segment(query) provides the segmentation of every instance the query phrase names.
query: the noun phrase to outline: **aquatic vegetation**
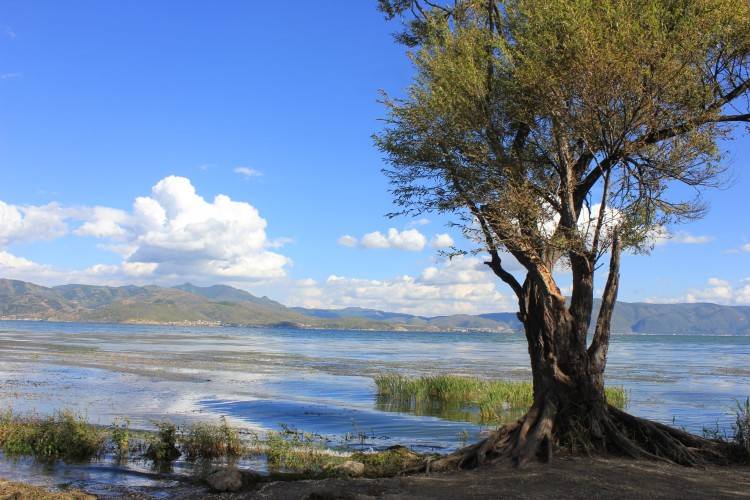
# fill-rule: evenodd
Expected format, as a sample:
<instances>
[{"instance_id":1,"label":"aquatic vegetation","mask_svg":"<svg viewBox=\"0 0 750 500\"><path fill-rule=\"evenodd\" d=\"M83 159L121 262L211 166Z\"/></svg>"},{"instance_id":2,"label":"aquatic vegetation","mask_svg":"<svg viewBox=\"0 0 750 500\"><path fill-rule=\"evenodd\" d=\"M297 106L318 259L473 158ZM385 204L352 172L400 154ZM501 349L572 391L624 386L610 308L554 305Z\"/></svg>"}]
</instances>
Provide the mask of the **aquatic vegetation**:
<instances>
[{"instance_id":1,"label":"aquatic vegetation","mask_svg":"<svg viewBox=\"0 0 750 500\"><path fill-rule=\"evenodd\" d=\"M403 410L415 410L420 413L433 414L456 420L464 420L487 424L502 423L520 416L518 411L525 411L533 403L533 387L530 382L520 381L487 380L482 378L451 375L436 375L413 378L387 372L375 378L380 403L393 402ZM627 407L628 395L622 387L606 387L605 392L609 403L619 408ZM433 411L425 411L425 407Z\"/></svg>"},{"instance_id":2,"label":"aquatic vegetation","mask_svg":"<svg viewBox=\"0 0 750 500\"><path fill-rule=\"evenodd\" d=\"M49 416L28 415L24 416L14 414L11 409L0 414L0 449L9 456L32 456L41 461L49 461L62 460L68 462L80 462L89 461L102 455L106 442L106 436L103 430L86 422L84 418L68 410L59 411Z\"/></svg>"},{"instance_id":3,"label":"aquatic vegetation","mask_svg":"<svg viewBox=\"0 0 750 500\"><path fill-rule=\"evenodd\" d=\"M178 458L182 454L177 446L177 435L178 431L177 427L174 423L166 421L156 422L157 431L156 435L150 438L145 456L157 464L165 464L170 463Z\"/></svg>"},{"instance_id":4,"label":"aquatic vegetation","mask_svg":"<svg viewBox=\"0 0 750 500\"><path fill-rule=\"evenodd\" d=\"M116 418L111 427L110 428L110 438L114 446L117 457L122 459L127 457L129 453L130 439L130 431L129 427L130 423L129 419L125 418L125 419Z\"/></svg>"},{"instance_id":5,"label":"aquatic vegetation","mask_svg":"<svg viewBox=\"0 0 750 500\"><path fill-rule=\"evenodd\" d=\"M734 442L737 447L750 457L750 396L743 402L737 401L736 421L733 426L734 436Z\"/></svg>"},{"instance_id":6,"label":"aquatic vegetation","mask_svg":"<svg viewBox=\"0 0 750 500\"><path fill-rule=\"evenodd\" d=\"M179 444L188 461L194 461L199 459L206 460L221 458L233 459L242 455L245 449L237 429L230 426L223 415L219 424L215 424L203 422L194 424L183 429L179 437Z\"/></svg>"}]
</instances>

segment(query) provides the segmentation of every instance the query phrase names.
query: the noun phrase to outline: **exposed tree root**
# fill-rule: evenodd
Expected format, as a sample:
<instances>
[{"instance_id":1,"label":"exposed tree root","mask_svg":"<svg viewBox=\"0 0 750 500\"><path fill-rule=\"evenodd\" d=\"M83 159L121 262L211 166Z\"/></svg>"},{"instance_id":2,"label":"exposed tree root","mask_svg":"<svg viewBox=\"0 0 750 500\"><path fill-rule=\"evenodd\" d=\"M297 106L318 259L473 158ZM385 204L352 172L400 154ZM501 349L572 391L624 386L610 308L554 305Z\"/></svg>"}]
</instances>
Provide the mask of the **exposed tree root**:
<instances>
[{"instance_id":1,"label":"exposed tree root","mask_svg":"<svg viewBox=\"0 0 750 500\"><path fill-rule=\"evenodd\" d=\"M554 447L576 444L581 445L587 452L622 455L637 459L648 459L689 466L711 463L724 464L731 462L731 451L726 443L705 439L665 425L636 417L610 406L596 418L588 417L585 425L566 423L567 435L559 436L557 427L562 427L556 405L550 400L545 400L533 407L526 415L516 422L499 428L483 440L438 459L427 462L407 472L425 472L475 468L482 465L507 460L514 466L520 466L535 457L543 461L549 461Z\"/></svg>"}]
</instances>

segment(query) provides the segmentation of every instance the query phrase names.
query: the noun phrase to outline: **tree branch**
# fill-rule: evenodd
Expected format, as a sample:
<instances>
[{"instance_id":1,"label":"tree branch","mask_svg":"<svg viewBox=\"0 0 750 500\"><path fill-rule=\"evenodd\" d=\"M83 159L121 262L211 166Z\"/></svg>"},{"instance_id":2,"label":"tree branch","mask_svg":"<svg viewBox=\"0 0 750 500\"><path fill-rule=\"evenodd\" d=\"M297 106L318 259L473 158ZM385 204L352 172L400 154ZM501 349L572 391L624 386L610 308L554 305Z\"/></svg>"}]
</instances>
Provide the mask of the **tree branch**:
<instances>
[{"instance_id":1,"label":"tree branch","mask_svg":"<svg viewBox=\"0 0 750 500\"><path fill-rule=\"evenodd\" d=\"M618 292L619 284L619 279L620 257L622 248L619 235L615 233L612 243L609 272L597 320L594 336L588 350L590 362L592 366L592 370L597 373L602 373L606 365L607 354L609 343L611 328L611 320Z\"/></svg>"}]
</instances>

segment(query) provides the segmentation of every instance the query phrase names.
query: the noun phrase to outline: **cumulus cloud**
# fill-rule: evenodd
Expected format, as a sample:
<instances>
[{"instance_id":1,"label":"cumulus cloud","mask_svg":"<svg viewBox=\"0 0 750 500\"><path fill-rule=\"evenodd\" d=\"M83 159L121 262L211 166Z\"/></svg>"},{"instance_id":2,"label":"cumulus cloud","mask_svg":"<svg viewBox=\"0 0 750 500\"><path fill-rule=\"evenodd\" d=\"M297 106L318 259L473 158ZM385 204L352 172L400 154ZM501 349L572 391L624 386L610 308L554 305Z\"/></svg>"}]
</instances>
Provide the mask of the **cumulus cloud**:
<instances>
[{"instance_id":1,"label":"cumulus cloud","mask_svg":"<svg viewBox=\"0 0 750 500\"><path fill-rule=\"evenodd\" d=\"M478 257L458 256L439 265L428 267L418 276L403 275L384 280L376 280L330 275L324 283L301 287L289 298L294 304L308 307L340 308L345 307L362 307L429 316L448 314L471 314L515 310L515 305L509 296L497 291L498 282Z\"/></svg>"},{"instance_id":2,"label":"cumulus cloud","mask_svg":"<svg viewBox=\"0 0 750 500\"><path fill-rule=\"evenodd\" d=\"M234 172L247 178L262 176L262 172L252 168L246 167L235 167Z\"/></svg>"},{"instance_id":3,"label":"cumulus cloud","mask_svg":"<svg viewBox=\"0 0 750 500\"><path fill-rule=\"evenodd\" d=\"M115 265L95 265L83 271L65 273L47 268L4 252L2 264L5 275L27 274L49 278L68 276L86 277L98 282L109 282L138 278L160 281L192 280L200 282L233 281L238 283L282 278L291 262L287 257L270 250L286 243L286 239L268 240L266 233L267 222L250 203L235 201L220 193L210 202L198 194L188 178L171 176L161 179L152 189L150 196L136 197L131 212L107 207L86 207L66 210L55 204L38 207L18 207L0 202L0 247L19 241L56 238L65 234L73 220L81 224L72 232L76 235L92 237L103 241L103 246L122 255L122 263Z\"/></svg>"},{"instance_id":4,"label":"cumulus cloud","mask_svg":"<svg viewBox=\"0 0 750 500\"><path fill-rule=\"evenodd\" d=\"M420 251L424 249L427 244L427 239L421 232L416 229L410 229L399 231L394 228L390 228L385 235L379 231L374 231L366 234L358 239L350 235L344 235L338 239L338 243L344 246L353 247L358 245L363 248L372 249L397 249L409 251Z\"/></svg>"},{"instance_id":5,"label":"cumulus cloud","mask_svg":"<svg viewBox=\"0 0 750 500\"><path fill-rule=\"evenodd\" d=\"M437 249L443 249L450 248L454 246L454 241L452 237L446 233L436 235L432 238L431 243L432 248Z\"/></svg>"},{"instance_id":6,"label":"cumulus cloud","mask_svg":"<svg viewBox=\"0 0 750 500\"><path fill-rule=\"evenodd\" d=\"M224 195L217 195L210 203L198 194L188 178L171 176L158 182L152 189L151 197L137 197L130 213L114 210L95 210L91 219L77 230L82 233L126 242L125 263L150 264L153 274L163 276L196 276L204 279L221 279L256 280L285 276L285 268L290 262L288 258L267 249L275 244L268 240L265 231L267 223L253 206L245 202L237 202Z\"/></svg>"},{"instance_id":7,"label":"cumulus cloud","mask_svg":"<svg viewBox=\"0 0 750 500\"><path fill-rule=\"evenodd\" d=\"M4 247L10 244L39 240L48 240L64 236L69 230L66 220L72 215L72 210L67 210L55 203L39 206L30 205L26 206L13 205L0 201L0 246Z\"/></svg>"}]
</instances>

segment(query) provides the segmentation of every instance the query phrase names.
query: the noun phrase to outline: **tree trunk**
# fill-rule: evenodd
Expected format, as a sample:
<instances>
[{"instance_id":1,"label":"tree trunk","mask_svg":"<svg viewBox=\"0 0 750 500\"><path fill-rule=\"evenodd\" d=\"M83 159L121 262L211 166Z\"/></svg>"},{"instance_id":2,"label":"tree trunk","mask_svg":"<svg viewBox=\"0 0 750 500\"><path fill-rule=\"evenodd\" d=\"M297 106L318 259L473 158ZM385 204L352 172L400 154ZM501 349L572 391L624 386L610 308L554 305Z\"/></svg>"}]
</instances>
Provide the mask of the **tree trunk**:
<instances>
[{"instance_id":1,"label":"tree trunk","mask_svg":"<svg viewBox=\"0 0 750 500\"><path fill-rule=\"evenodd\" d=\"M562 295L552 295L528 278L523 287L520 317L524 324L533 375L534 401L527 414L515 423L502 427L484 440L425 465L421 470L441 470L457 468L468 468L509 457L512 464L518 467L534 456L548 462L554 448L562 447L575 451L614 453L637 458L647 458L688 465L706 462L726 462L729 454L728 445L704 439L664 425L635 417L608 405L604 390L603 374L609 337L609 324L616 294L619 259L619 243L615 243L615 255L597 323L597 329L591 346L587 347L587 334L591 312L591 301L574 299L568 308ZM584 279L583 288L591 282ZM579 318L585 318L585 325L580 322Z\"/></svg>"}]
</instances>

